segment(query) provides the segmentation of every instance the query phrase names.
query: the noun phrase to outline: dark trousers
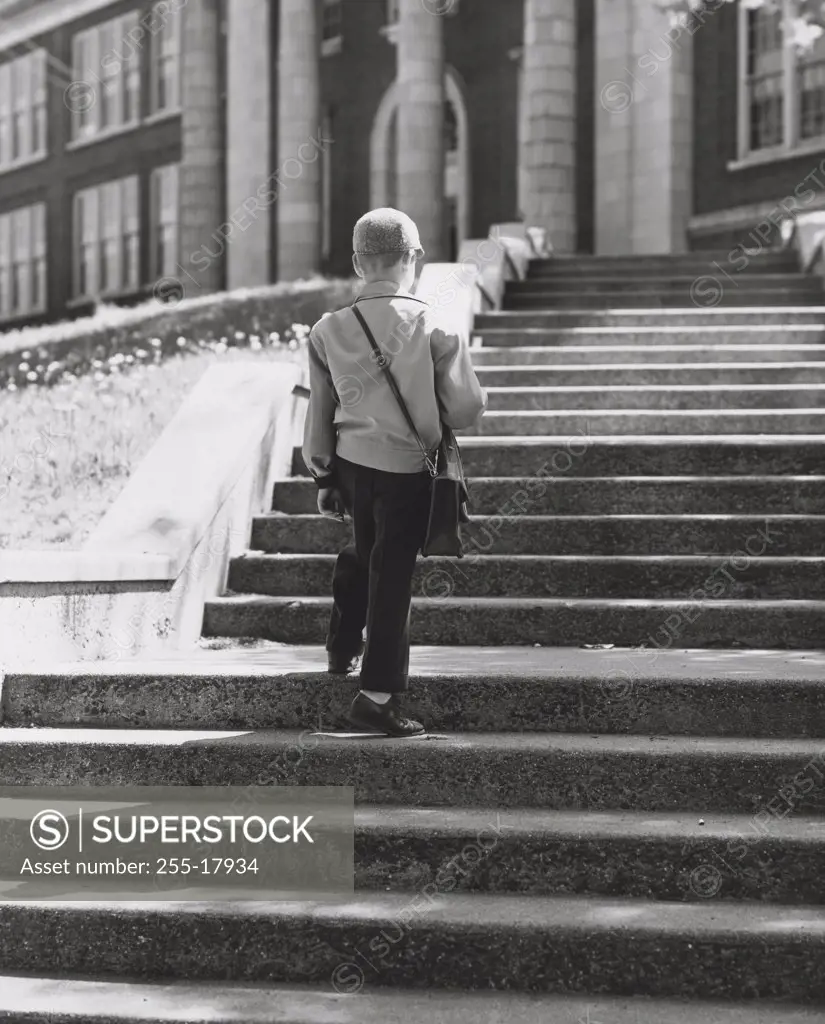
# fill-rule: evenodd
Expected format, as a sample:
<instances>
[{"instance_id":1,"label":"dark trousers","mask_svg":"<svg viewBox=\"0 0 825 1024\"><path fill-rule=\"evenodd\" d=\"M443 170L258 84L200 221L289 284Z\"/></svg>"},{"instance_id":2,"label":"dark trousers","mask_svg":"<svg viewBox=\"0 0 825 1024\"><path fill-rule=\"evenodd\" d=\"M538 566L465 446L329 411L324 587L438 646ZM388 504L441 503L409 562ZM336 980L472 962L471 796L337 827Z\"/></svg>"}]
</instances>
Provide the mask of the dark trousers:
<instances>
[{"instance_id":1,"label":"dark trousers","mask_svg":"<svg viewBox=\"0 0 825 1024\"><path fill-rule=\"evenodd\" d=\"M426 472L411 474L388 473L359 465L337 458L336 469L340 488L353 521L353 541L337 558L333 580L334 605L327 640L327 650L349 655L359 651L364 627L367 631L367 641L359 681L363 689L394 693L407 690L409 669L409 624L413 575L417 557L426 536L430 498L430 475Z\"/></svg>"}]
</instances>

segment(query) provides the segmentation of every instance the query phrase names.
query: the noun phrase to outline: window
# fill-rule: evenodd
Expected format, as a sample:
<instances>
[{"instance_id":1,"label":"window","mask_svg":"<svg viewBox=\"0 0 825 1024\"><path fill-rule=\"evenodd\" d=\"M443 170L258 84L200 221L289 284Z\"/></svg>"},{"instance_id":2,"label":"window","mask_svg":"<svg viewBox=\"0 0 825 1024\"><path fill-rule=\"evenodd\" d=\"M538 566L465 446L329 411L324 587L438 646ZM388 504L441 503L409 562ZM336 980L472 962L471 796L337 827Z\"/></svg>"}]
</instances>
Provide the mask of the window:
<instances>
[{"instance_id":1,"label":"window","mask_svg":"<svg viewBox=\"0 0 825 1024\"><path fill-rule=\"evenodd\" d=\"M802 141L825 136L825 35L816 40L811 49L799 54L796 68L799 111L799 137Z\"/></svg>"},{"instance_id":2,"label":"window","mask_svg":"<svg viewBox=\"0 0 825 1024\"><path fill-rule=\"evenodd\" d=\"M747 12L747 72L748 104L748 149L753 150L781 144L783 138L784 76L783 68L784 42L782 27L782 12L778 10L756 9Z\"/></svg>"},{"instance_id":3,"label":"window","mask_svg":"<svg viewBox=\"0 0 825 1024\"><path fill-rule=\"evenodd\" d=\"M799 10L799 0L779 0L778 6L750 9L740 1L739 8L740 52L739 138L738 145L740 158L755 154L780 156L814 140L825 142L825 38L820 37L809 50L795 47L791 32L786 30Z\"/></svg>"},{"instance_id":4,"label":"window","mask_svg":"<svg viewBox=\"0 0 825 1024\"><path fill-rule=\"evenodd\" d=\"M139 253L138 178L133 176L80 191L74 196L74 292L76 297L91 297L107 293L137 289L139 285Z\"/></svg>"},{"instance_id":5,"label":"window","mask_svg":"<svg viewBox=\"0 0 825 1024\"><path fill-rule=\"evenodd\" d=\"M154 5L149 26L152 33L151 50L151 114L158 114L179 110L181 101L180 90L182 22L182 6L170 11L168 1Z\"/></svg>"},{"instance_id":6,"label":"window","mask_svg":"<svg viewBox=\"0 0 825 1024\"><path fill-rule=\"evenodd\" d=\"M0 215L0 318L46 311L46 266L45 205L41 203Z\"/></svg>"},{"instance_id":7,"label":"window","mask_svg":"<svg viewBox=\"0 0 825 1024\"><path fill-rule=\"evenodd\" d=\"M179 165L168 165L154 170L151 177L151 215L152 237L151 274L153 280L172 276L178 262L179 212Z\"/></svg>"},{"instance_id":8,"label":"window","mask_svg":"<svg viewBox=\"0 0 825 1024\"><path fill-rule=\"evenodd\" d=\"M45 156L46 152L46 50L38 49L0 66L0 171Z\"/></svg>"},{"instance_id":9,"label":"window","mask_svg":"<svg viewBox=\"0 0 825 1024\"><path fill-rule=\"evenodd\" d=\"M110 20L73 36L73 72L75 83L85 83L85 90L76 88L74 99L68 102L72 113L72 137L76 142L136 124L140 115L140 58L138 20L137 11Z\"/></svg>"},{"instance_id":10,"label":"window","mask_svg":"<svg viewBox=\"0 0 825 1024\"><path fill-rule=\"evenodd\" d=\"M341 51L343 38L343 19L342 0L323 0L322 7L322 54L326 56Z\"/></svg>"}]
</instances>

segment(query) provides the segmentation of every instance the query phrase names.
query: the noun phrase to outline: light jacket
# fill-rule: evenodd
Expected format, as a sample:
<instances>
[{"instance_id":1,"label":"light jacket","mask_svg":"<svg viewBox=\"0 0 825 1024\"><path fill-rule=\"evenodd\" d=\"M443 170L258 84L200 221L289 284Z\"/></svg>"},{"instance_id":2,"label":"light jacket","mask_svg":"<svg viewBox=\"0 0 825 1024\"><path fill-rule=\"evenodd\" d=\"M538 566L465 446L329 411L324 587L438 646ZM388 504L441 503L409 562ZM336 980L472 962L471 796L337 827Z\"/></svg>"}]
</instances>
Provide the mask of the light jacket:
<instances>
[{"instance_id":1,"label":"light jacket","mask_svg":"<svg viewBox=\"0 0 825 1024\"><path fill-rule=\"evenodd\" d=\"M309 334L310 395L304 433L303 458L319 487L333 486L335 453L348 461L380 470L401 473L421 472L425 467L423 455L407 424L363 330L350 307L323 315ZM387 360L425 446L431 451L441 440L441 420L454 429L470 427L487 407L487 396L472 367L468 337L442 329L438 310L400 288L395 281L378 281L367 284L356 302Z\"/></svg>"}]
</instances>

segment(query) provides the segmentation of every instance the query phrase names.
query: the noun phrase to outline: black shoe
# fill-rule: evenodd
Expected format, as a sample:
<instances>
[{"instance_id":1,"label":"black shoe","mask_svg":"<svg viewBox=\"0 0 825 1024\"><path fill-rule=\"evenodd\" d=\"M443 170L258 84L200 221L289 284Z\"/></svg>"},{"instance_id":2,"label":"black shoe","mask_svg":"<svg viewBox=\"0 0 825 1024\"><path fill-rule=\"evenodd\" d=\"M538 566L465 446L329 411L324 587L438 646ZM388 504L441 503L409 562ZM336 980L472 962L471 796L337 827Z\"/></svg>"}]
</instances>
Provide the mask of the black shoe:
<instances>
[{"instance_id":1,"label":"black shoe","mask_svg":"<svg viewBox=\"0 0 825 1024\"><path fill-rule=\"evenodd\" d=\"M352 703L348 716L348 722L360 729L385 734L392 737L409 737L423 734L426 730L421 723L407 718L401 715L398 696L394 695L382 706L359 692Z\"/></svg>"},{"instance_id":2,"label":"black shoe","mask_svg":"<svg viewBox=\"0 0 825 1024\"><path fill-rule=\"evenodd\" d=\"M343 654L332 651L328 652L328 671L330 674L345 675L358 671L364 650L364 645L362 644L359 650L353 654Z\"/></svg>"}]
</instances>

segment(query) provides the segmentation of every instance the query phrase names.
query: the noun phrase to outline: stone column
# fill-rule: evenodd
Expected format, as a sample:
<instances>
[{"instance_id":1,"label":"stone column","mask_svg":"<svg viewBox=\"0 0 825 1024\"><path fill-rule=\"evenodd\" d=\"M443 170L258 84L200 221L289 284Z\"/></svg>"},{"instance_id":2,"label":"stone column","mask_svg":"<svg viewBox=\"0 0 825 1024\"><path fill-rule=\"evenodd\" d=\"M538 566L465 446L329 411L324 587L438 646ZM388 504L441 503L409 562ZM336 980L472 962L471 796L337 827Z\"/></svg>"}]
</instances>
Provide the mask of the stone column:
<instances>
[{"instance_id":1,"label":"stone column","mask_svg":"<svg viewBox=\"0 0 825 1024\"><path fill-rule=\"evenodd\" d=\"M714 18L713 12L688 17L676 26L648 0L596 0L596 252L602 254L681 252L687 249L687 227L692 211L692 97L693 93L692 34L701 27L701 18Z\"/></svg>"},{"instance_id":2,"label":"stone column","mask_svg":"<svg viewBox=\"0 0 825 1024\"><path fill-rule=\"evenodd\" d=\"M400 0L397 77L399 99L398 118L397 206L416 221L428 261L444 260L446 252L446 228L444 212L444 182L445 168L444 135L445 73L443 31L443 15L431 12L434 5L417 0Z\"/></svg>"},{"instance_id":3,"label":"stone column","mask_svg":"<svg viewBox=\"0 0 825 1024\"><path fill-rule=\"evenodd\" d=\"M221 246L215 239L224 220L222 168L223 158L220 101L220 59L221 37L219 0L190 0L183 8L181 101L182 105L182 152L179 181L180 195L180 279L186 296L222 289L224 282L224 259Z\"/></svg>"},{"instance_id":4,"label":"stone column","mask_svg":"<svg viewBox=\"0 0 825 1024\"><path fill-rule=\"evenodd\" d=\"M629 81L625 66L633 31L633 13L627 0L596 0L595 15L595 146L594 153L595 253L608 255L632 252L632 190L633 82Z\"/></svg>"},{"instance_id":5,"label":"stone column","mask_svg":"<svg viewBox=\"0 0 825 1024\"><path fill-rule=\"evenodd\" d=\"M557 252L574 251L576 243L575 174L576 92L576 23L575 0L524 0L524 47L522 57L522 79L519 118L519 209L529 225L547 228L549 241Z\"/></svg>"},{"instance_id":6,"label":"stone column","mask_svg":"<svg viewBox=\"0 0 825 1024\"><path fill-rule=\"evenodd\" d=\"M271 63L270 0L227 0L227 135L226 168L227 220L234 219L238 227L227 250L227 287L232 288L265 284L271 281L271 191L263 187L272 169L270 71Z\"/></svg>"},{"instance_id":7,"label":"stone column","mask_svg":"<svg viewBox=\"0 0 825 1024\"><path fill-rule=\"evenodd\" d=\"M320 41L316 4L307 0L280 0L278 76L278 151L275 172L277 176L277 275L279 280L295 280L319 272L321 259L321 146L328 144L321 140L320 83L319 72Z\"/></svg>"}]
</instances>

